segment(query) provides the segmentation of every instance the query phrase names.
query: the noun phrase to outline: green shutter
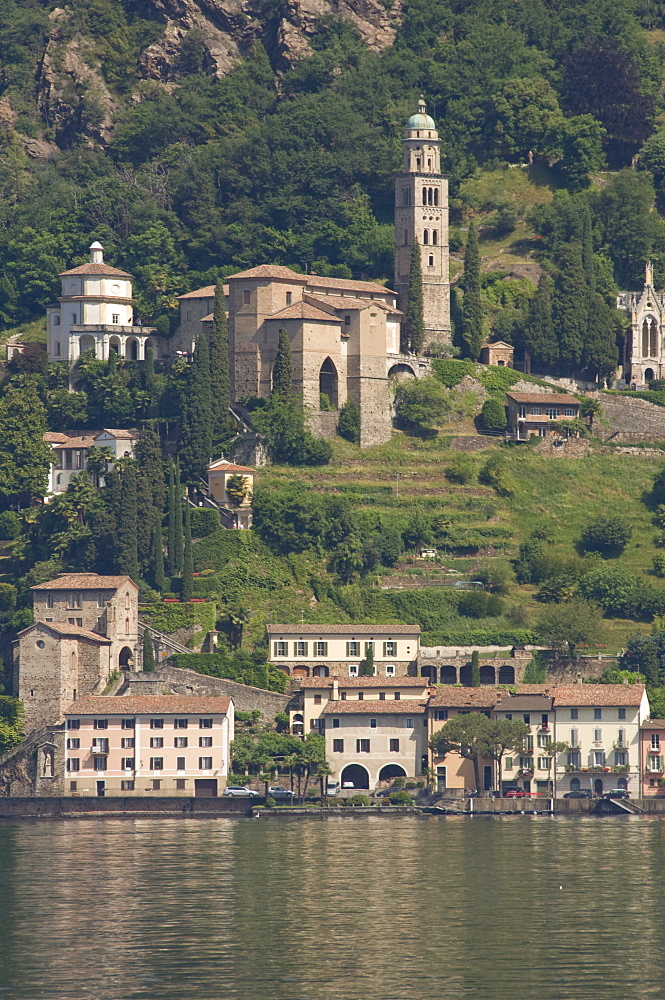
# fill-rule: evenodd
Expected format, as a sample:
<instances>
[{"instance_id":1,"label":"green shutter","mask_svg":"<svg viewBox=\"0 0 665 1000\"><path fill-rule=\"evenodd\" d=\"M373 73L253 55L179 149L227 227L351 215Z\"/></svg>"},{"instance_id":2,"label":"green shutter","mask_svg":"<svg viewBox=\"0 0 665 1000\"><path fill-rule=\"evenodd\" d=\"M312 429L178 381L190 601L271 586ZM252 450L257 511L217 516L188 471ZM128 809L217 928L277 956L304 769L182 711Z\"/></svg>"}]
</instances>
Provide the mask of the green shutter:
<instances>
[{"instance_id":1,"label":"green shutter","mask_svg":"<svg viewBox=\"0 0 665 1000\"><path fill-rule=\"evenodd\" d=\"M512 769L513 765L513 758L508 756L505 760L505 769L509 770Z\"/></svg>"}]
</instances>

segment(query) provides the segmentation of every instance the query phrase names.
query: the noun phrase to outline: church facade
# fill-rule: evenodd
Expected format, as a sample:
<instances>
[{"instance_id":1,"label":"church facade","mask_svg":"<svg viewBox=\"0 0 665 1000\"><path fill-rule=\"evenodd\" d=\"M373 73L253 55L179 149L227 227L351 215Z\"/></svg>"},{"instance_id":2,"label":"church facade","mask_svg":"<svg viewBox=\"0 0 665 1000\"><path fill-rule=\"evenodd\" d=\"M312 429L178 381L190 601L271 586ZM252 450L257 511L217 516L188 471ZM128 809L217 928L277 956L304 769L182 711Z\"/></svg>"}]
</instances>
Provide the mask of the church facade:
<instances>
[{"instance_id":1,"label":"church facade","mask_svg":"<svg viewBox=\"0 0 665 1000\"><path fill-rule=\"evenodd\" d=\"M652 380L665 378L665 292L655 290L653 283L653 268L650 261L646 265L645 283L641 292L620 292L617 298L617 308L625 312L631 321L625 337L623 363L623 376L627 384L643 388Z\"/></svg>"}]
</instances>

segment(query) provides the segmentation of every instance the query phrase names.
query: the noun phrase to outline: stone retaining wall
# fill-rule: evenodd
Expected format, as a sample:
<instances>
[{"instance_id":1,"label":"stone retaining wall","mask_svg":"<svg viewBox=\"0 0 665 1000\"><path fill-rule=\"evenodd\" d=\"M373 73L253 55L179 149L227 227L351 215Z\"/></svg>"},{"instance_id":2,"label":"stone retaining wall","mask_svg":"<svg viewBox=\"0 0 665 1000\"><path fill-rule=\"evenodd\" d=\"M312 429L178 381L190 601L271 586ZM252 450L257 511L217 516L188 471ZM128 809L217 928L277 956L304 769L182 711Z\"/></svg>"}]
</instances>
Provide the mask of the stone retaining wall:
<instances>
[{"instance_id":1,"label":"stone retaining wall","mask_svg":"<svg viewBox=\"0 0 665 1000\"><path fill-rule=\"evenodd\" d=\"M233 699L236 711L248 712L258 710L270 723L278 713L286 711L290 700L290 696L245 685L226 679L214 677L190 670L165 665L154 672L138 672L128 674L123 694L140 695L152 695L173 694L202 696L229 697Z\"/></svg>"},{"instance_id":2,"label":"stone retaining wall","mask_svg":"<svg viewBox=\"0 0 665 1000\"><path fill-rule=\"evenodd\" d=\"M627 395L612 395L605 393L592 393L593 397L600 402L602 409L602 417L606 422L605 426L598 421L594 421L594 433L605 440L628 443L643 441L665 440L665 408L638 398L632 398Z\"/></svg>"}]
</instances>

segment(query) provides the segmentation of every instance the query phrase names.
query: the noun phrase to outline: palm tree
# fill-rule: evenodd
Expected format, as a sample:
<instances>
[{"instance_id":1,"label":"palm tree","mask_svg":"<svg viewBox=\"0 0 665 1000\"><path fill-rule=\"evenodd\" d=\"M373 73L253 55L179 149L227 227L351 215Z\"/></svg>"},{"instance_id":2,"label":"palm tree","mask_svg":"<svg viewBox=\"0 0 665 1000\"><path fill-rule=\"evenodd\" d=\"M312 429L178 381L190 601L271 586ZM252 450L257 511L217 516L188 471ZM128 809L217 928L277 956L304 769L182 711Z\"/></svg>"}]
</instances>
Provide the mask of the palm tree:
<instances>
[{"instance_id":1,"label":"palm tree","mask_svg":"<svg viewBox=\"0 0 665 1000\"><path fill-rule=\"evenodd\" d=\"M327 806L327 778L333 775L333 770L329 764L325 761L318 764L316 771L316 775L319 779L320 783L320 790L322 803Z\"/></svg>"},{"instance_id":2,"label":"palm tree","mask_svg":"<svg viewBox=\"0 0 665 1000\"><path fill-rule=\"evenodd\" d=\"M107 446L100 447L96 446L88 451L86 458L86 467L92 478L93 483L98 487L101 485L103 478L115 456L111 448Z\"/></svg>"}]
</instances>

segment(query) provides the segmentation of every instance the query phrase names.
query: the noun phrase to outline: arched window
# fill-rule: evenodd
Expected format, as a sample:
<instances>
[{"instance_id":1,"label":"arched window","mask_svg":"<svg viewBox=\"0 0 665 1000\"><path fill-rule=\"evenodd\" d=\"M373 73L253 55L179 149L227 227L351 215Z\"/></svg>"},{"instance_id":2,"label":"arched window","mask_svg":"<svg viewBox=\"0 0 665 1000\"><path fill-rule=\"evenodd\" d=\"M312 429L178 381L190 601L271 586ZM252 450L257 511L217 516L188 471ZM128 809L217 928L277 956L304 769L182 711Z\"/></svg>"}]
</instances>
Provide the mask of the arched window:
<instances>
[{"instance_id":1,"label":"arched window","mask_svg":"<svg viewBox=\"0 0 665 1000\"><path fill-rule=\"evenodd\" d=\"M128 610L130 609L130 596L129 592L126 592L125 597L125 609Z\"/></svg>"},{"instance_id":2,"label":"arched window","mask_svg":"<svg viewBox=\"0 0 665 1000\"><path fill-rule=\"evenodd\" d=\"M427 205L427 189L423 187L422 194L422 201L423 205Z\"/></svg>"},{"instance_id":3,"label":"arched window","mask_svg":"<svg viewBox=\"0 0 665 1000\"><path fill-rule=\"evenodd\" d=\"M656 357L658 353L657 334L657 326L655 317L651 316L646 316L642 325L642 357Z\"/></svg>"},{"instance_id":4,"label":"arched window","mask_svg":"<svg viewBox=\"0 0 665 1000\"><path fill-rule=\"evenodd\" d=\"M438 230L433 230L432 235L432 244L434 245L438 245Z\"/></svg>"},{"instance_id":5,"label":"arched window","mask_svg":"<svg viewBox=\"0 0 665 1000\"><path fill-rule=\"evenodd\" d=\"M130 619L126 617L125 624L125 634L128 635L130 634Z\"/></svg>"},{"instance_id":6,"label":"arched window","mask_svg":"<svg viewBox=\"0 0 665 1000\"><path fill-rule=\"evenodd\" d=\"M438 207L439 201L439 192L438 188L434 188L434 205Z\"/></svg>"},{"instance_id":7,"label":"arched window","mask_svg":"<svg viewBox=\"0 0 665 1000\"><path fill-rule=\"evenodd\" d=\"M425 229L423 232L423 244L428 246L429 242L429 230Z\"/></svg>"},{"instance_id":8,"label":"arched window","mask_svg":"<svg viewBox=\"0 0 665 1000\"><path fill-rule=\"evenodd\" d=\"M420 170L421 166L421 159L422 158L418 157L416 159L416 164L417 170Z\"/></svg>"},{"instance_id":9,"label":"arched window","mask_svg":"<svg viewBox=\"0 0 665 1000\"><path fill-rule=\"evenodd\" d=\"M433 255L429 255L428 264L429 267L433 267L434 265L434 257Z\"/></svg>"},{"instance_id":10,"label":"arched window","mask_svg":"<svg viewBox=\"0 0 665 1000\"><path fill-rule=\"evenodd\" d=\"M433 189L429 187L428 192L428 204L431 205L433 204Z\"/></svg>"},{"instance_id":11,"label":"arched window","mask_svg":"<svg viewBox=\"0 0 665 1000\"><path fill-rule=\"evenodd\" d=\"M431 170L432 166L432 162L431 158L428 158L427 165L428 163L428 170Z\"/></svg>"}]
</instances>

